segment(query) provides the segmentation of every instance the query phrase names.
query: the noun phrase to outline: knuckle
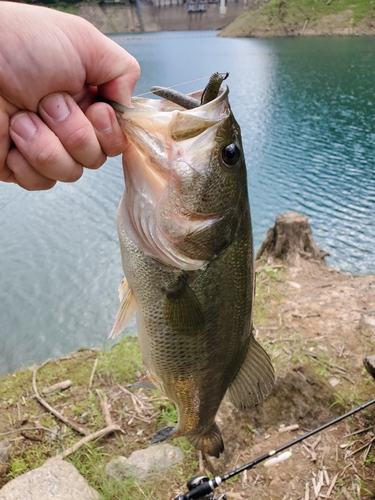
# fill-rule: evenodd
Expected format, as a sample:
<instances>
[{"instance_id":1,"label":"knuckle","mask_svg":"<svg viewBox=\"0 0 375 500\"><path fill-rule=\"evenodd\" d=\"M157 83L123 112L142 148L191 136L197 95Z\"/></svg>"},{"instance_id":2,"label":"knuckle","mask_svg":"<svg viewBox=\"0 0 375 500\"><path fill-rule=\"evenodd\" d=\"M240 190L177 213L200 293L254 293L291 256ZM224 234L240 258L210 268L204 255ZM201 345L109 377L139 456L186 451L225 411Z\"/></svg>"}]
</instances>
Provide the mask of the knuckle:
<instances>
[{"instance_id":1,"label":"knuckle","mask_svg":"<svg viewBox=\"0 0 375 500\"><path fill-rule=\"evenodd\" d=\"M88 148L90 145L92 139L92 135L89 130L87 126L81 126L70 131L65 140L66 148L71 151L75 151Z\"/></svg>"},{"instance_id":2,"label":"knuckle","mask_svg":"<svg viewBox=\"0 0 375 500\"><path fill-rule=\"evenodd\" d=\"M50 143L35 153L35 157L33 163L43 166L48 166L53 165L58 162L59 154L59 149L57 144Z\"/></svg>"}]
</instances>

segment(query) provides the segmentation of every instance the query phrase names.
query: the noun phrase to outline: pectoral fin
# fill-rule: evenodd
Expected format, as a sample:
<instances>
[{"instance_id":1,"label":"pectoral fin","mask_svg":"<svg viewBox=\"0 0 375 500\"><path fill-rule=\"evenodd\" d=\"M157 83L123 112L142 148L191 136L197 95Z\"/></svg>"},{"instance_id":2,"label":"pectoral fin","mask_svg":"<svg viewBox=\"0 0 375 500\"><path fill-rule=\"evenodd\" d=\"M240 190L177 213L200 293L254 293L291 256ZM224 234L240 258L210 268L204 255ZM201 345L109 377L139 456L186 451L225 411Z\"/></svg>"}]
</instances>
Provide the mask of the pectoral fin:
<instances>
[{"instance_id":1,"label":"pectoral fin","mask_svg":"<svg viewBox=\"0 0 375 500\"><path fill-rule=\"evenodd\" d=\"M232 403L239 409L245 409L253 407L257 405L265 399L271 393L275 381L273 368L269 356L252 335L247 355L240 369L232 383L228 389L228 396Z\"/></svg>"},{"instance_id":2,"label":"pectoral fin","mask_svg":"<svg viewBox=\"0 0 375 500\"><path fill-rule=\"evenodd\" d=\"M186 334L196 334L200 330L204 323L204 317L200 302L195 294L186 281L184 277L181 276L174 287L164 289L165 294L163 308L164 317L166 322L174 331Z\"/></svg>"},{"instance_id":3,"label":"pectoral fin","mask_svg":"<svg viewBox=\"0 0 375 500\"><path fill-rule=\"evenodd\" d=\"M111 332L108 338L114 338L123 331L130 321L133 315L137 310L137 303L136 299L132 290L129 286L127 280L124 278L120 285L119 290L119 297L121 302L118 311L116 315L115 322Z\"/></svg>"}]
</instances>

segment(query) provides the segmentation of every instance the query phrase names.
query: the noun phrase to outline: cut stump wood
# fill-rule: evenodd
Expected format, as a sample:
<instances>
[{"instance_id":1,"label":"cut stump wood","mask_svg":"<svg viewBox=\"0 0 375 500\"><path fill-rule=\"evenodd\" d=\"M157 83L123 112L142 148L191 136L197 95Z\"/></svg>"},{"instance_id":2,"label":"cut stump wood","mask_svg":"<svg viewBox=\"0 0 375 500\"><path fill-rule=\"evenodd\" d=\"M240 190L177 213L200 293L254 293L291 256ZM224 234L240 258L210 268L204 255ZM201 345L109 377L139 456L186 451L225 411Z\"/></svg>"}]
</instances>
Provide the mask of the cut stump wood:
<instances>
[{"instance_id":1,"label":"cut stump wood","mask_svg":"<svg viewBox=\"0 0 375 500\"><path fill-rule=\"evenodd\" d=\"M270 257L282 260L292 265L297 265L300 258L308 260L314 260L324 264L324 258L329 254L318 247L313 238L311 227L308 220L308 217L302 214L294 212L288 212L277 217L274 226L269 229L265 239L256 255L256 259L263 257L267 259Z\"/></svg>"}]
</instances>

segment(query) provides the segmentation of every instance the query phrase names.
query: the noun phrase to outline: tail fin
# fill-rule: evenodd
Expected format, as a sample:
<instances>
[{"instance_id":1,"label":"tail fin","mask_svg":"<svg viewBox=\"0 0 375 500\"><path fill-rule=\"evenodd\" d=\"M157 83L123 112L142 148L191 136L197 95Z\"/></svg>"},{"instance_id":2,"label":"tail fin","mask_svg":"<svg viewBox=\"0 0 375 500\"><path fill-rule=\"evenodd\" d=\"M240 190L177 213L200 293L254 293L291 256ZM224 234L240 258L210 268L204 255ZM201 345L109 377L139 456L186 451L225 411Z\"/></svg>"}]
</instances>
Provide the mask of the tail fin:
<instances>
[{"instance_id":1,"label":"tail fin","mask_svg":"<svg viewBox=\"0 0 375 500\"><path fill-rule=\"evenodd\" d=\"M272 390L275 382L274 371L269 356L252 335L247 355L241 367L234 380L228 389L228 396L232 403L239 409L247 409L256 406L266 398Z\"/></svg>"},{"instance_id":2,"label":"tail fin","mask_svg":"<svg viewBox=\"0 0 375 500\"><path fill-rule=\"evenodd\" d=\"M202 452L214 457L219 458L220 454L224 451L224 445L220 430L215 421L211 428L207 433L203 434L197 434L187 435L187 437L193 446L202 451Z\"/></svg>"}]
</instances>

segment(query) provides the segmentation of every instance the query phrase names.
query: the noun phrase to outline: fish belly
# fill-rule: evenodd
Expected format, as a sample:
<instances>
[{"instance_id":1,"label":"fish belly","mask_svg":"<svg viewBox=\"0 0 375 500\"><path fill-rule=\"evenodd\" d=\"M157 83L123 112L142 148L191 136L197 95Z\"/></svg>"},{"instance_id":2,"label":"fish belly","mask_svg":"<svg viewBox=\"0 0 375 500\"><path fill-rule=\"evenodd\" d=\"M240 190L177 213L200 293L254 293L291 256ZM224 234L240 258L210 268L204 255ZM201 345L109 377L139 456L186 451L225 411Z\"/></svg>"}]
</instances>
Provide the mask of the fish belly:
<instances>
[{"instance_id":1,"label":"fish belly","mask_svg":"<svg viewBox=\"0 0 375 500\"><path fill-rule=\"evenodd\" d=\"M220 432L215 423L215 416L226 392L240 370L248 352L251 338L251 314L253 295L253 272L250 222L244 218L247 227L243 227L235 241L204 269L182 273L180 269L165 265L146 255L127 234L123 226L120 231L123 264L125 275L138 303L138 325L140 346L144 363L159 388L176 404L179 420L173 431L173 436L186 435L197 448L217 457L223 449ZM166 291L183 275L197 301L192 307L199 305L204 321L194 330L184 331L165 316Z\"/></svg>"}]
</instances>

